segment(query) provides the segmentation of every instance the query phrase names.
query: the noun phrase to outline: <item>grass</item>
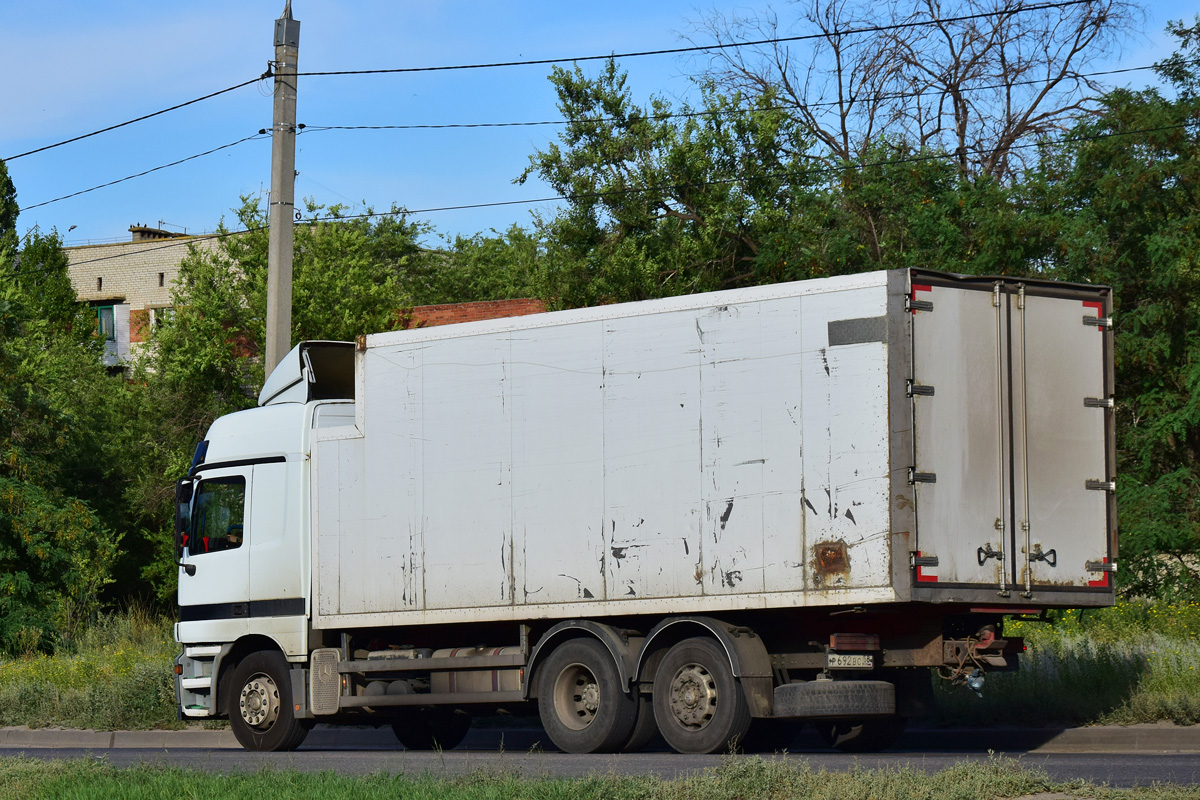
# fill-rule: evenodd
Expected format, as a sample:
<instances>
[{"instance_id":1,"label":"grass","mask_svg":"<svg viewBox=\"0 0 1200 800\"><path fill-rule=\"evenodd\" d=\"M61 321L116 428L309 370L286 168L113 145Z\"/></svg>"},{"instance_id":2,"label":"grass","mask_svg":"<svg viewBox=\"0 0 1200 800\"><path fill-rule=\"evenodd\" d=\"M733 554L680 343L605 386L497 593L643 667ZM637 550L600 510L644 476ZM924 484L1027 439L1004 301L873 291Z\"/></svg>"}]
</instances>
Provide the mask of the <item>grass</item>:
<instances>
[{"instance_id":1,"label":"grass","mask_svg":"<svg viewBox=\"0 0 1200 800\"><path fill-rule=\"evenodd\" d=\"M995 756L985 762L962 763L932 774L914 768L829 770L813 769L806 761L754 758L728 758L718 767L678 779L597 774L582 778L524 777L507 771L483 771L456 778L382 773L366 776L267 770L224 774L146 765L120 770L98 760L42 761L24 758L0 759L0 798L60 798L64 800L98 800L114 797L130 800L185 797L224 798L352 798L364 800L401 797L414 800L747 800L843 800L847 798L875 798L897 800L978 800L982 798L1014 798L1052 792L1071 798L1174 800L1200 800L1200 787L1166 785L1130 790L1118 790L1083 782L1055 783L1041 770L1026 768L1015 760Z\"/></svg>"},{"instance_id":2,"label":"grass","mask_svg":"<svg viewBox=\"0 0 1200 800\"><path fill-rule=\"evenodd\" d=\"M963 724L1036 724L1059 723L1090 724L1125 724L1166 721L1189 725L1200 722L1200 604L1160 604L1124 600L1113 608L1059 612L1051 625L1013 620L1005 625L1005 635L1026 637L1027 649L1017 673L988 675L981 699L966 690L939 696L939 717L941 722Z\"/></svg>"},{"instance_id":3,"label":"grass","mask_svg":"<svg viewBox=\"0 0 1200 800\"><path fill-rule=\"evenodd\" d=\"M179 647L172 638L170 621L138 607L122 613L106 616L80 636L71 650L50 655L30 655L0 661L0 725L54 726L105 730L165 727L176 724L175 699L172 666Z\"/></svg>"},{"instance_id":4,"label":"grass","mask_svg":"<svg viewBox=\"0 0 1200 800\"><path fill-rule=\"evenodd\" d=\"M964 689L939 694L937 721L946 724L1122 724L1163 721L1200 724L1200 604L1158 604L1146 602L1122 602L1110 609L1059 612L1051 625L1011 620L1005 627L1006 635L1025 636L1028 646L1018 673L987 675L982 699ZM177 726L171 666L179 648L172 640L170 620L139 608L105 617L82 635L71 651L0 660L0 724L100 729L145 729Z\"/></svg>"}]
</instances>

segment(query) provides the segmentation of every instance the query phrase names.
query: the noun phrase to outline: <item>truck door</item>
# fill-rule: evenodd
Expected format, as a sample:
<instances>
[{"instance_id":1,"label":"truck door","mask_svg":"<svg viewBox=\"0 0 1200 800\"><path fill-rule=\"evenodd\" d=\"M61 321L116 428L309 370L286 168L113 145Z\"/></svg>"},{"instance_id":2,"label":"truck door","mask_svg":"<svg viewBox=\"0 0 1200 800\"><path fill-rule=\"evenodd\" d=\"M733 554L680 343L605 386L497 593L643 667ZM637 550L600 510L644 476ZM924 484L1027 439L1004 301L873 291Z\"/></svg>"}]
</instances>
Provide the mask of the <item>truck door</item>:
<instances>
[{"instance_id":1,"label":"truck door","mask_svg":"<svg viewBox=\"0 0 1200 800\"><path fill-rule=\"evenodd\" d=\"M914 428L913 480L917 520L913 583L950 599L985 599L964 590L986 588L1003 597L1033 598L1056 592L1111 592L1115 511L1112 502L1111 336L1107 322L1108 289L1035 281L960 278L913 272L911 305L913 342L912 396Z\"/></svg>"},{"instance_id":2,"label":"truck door","mask_svg":"<svg viewBox=\"0 0 1200 800\"><path fill-rule=\"evenodd\" d=\"M1107 341L1102 303L1032 295L1020 287L1012 298L1015 471L1014 494L1017 527L1017 580L1023 589L1088 586L1105 587L1110 583L1102 565L1108 561L1107 543L1110 485L1105 436L1111 404L1105 364Z\"/></svg>"},{"instance_id":3,"label":"truck door","mask_svg":"<svg viewBox=\"0 0 1200 800\"><path fill-rule=\"evenodd\" d=\"M928 565L915 570L916 582L941 586L988 584L1002 587L1008 583L1013 561L1006 543L1010 500L1009 449L1006 434L1008 362L1002 296L991 286L971 284L964 288L922 283L914 276L910 303L913 317L913 378L909 389L913 399L915 464L910 480L914 485L918 518L917 553Z\"/></svg>"},{"instance_id":4,"label":"truck door","mask_svg":"<svg viewBox=\"0 0 1200 800\"><path fill-rule=\"evenodd\" d=\"M201 472L193 492L190 520L182 561L195 567L195 574L189 575L181 567L179 574L180 634L183 641L232 641L248 631L249 605L249 549L245 546L250 518L250 469L220 468Z\"/></svg>"}]
</instances>

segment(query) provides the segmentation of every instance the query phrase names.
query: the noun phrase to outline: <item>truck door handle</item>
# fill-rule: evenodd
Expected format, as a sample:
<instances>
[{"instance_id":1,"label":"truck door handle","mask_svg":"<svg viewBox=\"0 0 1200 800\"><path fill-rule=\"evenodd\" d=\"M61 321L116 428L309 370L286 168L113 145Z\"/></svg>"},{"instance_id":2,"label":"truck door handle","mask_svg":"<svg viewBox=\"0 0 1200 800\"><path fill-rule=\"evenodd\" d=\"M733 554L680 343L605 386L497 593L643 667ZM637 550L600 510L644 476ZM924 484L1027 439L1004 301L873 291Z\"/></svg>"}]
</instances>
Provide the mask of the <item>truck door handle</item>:
<instances>
[{"instance_id":1,"label":"truck door handle","mask_svg":"<svg viewBox=\"0 0 1200 800\"><path fill-rule=\"evenodd\" d=\"M983 566L988 559L995 558L1002 561L1003 554L1002 550L993 550L989 542L986 546L977 548L977 558L979 566Z\"/></svg>"},{"instance_id":2,"label":"truck door handle","mask_svg":"<svg viewBox=\"0 0 1200 800\"><path fill-rule=\"evenodd\" d=\"M248 603L234 603L232 606L232 615L235 617L244 617L248 615Z\"/></svg>"},{"instance_id":3,"label":"truck door handle","mask_svg":"<svg viewBox=\"0 0 1200 800\"><path fill-rule=\"evenodd\" d=\"M1040 545L1037 545L1031 554L1029 559L1031 562L1042 561L1046 562L1050 567L1056 567L1057 563L1057 554L1055 549L1051 549L1047 551L1043 552Z\"/></svg>"}]
</instances>

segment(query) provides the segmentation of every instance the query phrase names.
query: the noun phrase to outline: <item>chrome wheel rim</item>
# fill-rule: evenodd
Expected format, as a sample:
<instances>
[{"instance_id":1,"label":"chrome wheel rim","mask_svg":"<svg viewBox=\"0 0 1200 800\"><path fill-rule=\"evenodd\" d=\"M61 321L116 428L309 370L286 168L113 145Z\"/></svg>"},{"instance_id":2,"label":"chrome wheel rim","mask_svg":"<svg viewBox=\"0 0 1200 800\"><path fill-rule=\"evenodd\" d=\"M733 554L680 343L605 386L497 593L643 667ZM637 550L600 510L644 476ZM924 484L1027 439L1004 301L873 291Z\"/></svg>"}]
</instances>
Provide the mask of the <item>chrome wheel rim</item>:
<instances>
[{"instance_id":1,"label":"chrome wheel rim","mask_svg":"<svg viewBox=\"0 0 1200 800\"><path fill-rule=\"evenodd\" d=\"M261 730L270 729L280 714L280 696L278 687L270 676L259 672L247 680L240 693L239 704L240 715L244 722L251 727Z\"/></svg>"}]
</instances>

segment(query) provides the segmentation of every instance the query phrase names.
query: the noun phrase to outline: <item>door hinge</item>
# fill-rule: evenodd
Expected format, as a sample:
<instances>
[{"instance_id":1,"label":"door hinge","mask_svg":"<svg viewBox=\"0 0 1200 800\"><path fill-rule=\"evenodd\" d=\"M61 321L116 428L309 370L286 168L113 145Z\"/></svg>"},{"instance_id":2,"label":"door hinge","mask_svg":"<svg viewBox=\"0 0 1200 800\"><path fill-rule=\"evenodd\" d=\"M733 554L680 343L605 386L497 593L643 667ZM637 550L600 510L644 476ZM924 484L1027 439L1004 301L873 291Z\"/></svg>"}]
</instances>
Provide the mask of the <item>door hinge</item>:
<instances>
[{"instance_id":1,"label":"door hinge","mask_svg":"<svg viewBox=\"0 0 1200 800\"><path fill-rule=\"evenodd\" d=\"M918 384L913 380L908 380L907 385L907 397L920 396L935 396L935 387L931 385L922 385Z\"/></svg>"},{"instance_id":2,"label":"door hinge","mask_svg":"<svg viewBox=\"0 0 1200 800\"><path fill-rule=\"evenodd\" d=\"M1113 324L1113 319L1111 316L1107 317L1099 317L1088 315L1082 317L1082 323L1086 326L1104 328L1111 328Z\"/></svg>"},{"instance_id":3,"label":"door hinge","mask_svg":"<svg viewBox=\"0 0 1200 800\"><path fill-rule=\"evenodd\" d=\"M936 483L937 478L935 473L931 473L917 472L915 467L910 467L909 470L908 484L911 485L918 483Z\"/></svg>"},{"instance_id":4,"label":"door hinge","mask_svg":"<svg viewBox=\"0 0 1200 800\"><path fill-rule=\"evenodd\" d=\"M932 301L916 300L911 297L906 297L905 304L905 310L910 312L921 311L930 311L934 310L934 305Z\"/></svg>"},{"instance_id":5,"label":"door hinge","mask_svg":"<svg viewBox=\"0 0 1200 800\"><path fill-rule=\"evenodd\" d=\"M1090 479L1085 482L1085 486L1087 490L1115 492L1115 481L1109 481Z\"/></svg>"},{"instance_id":6,"label":"door hinge","mask_svg":"<svg viewBox=\"0 0 1200 800\"><path fill-rule=\"evenodd\" d=\"M1111 409L1115 407L1115 402L1113 398L1104 398L1086 397L1084 400L1084 406L1090 408L1104 408Z\"/></svg>"}]
</instances>

